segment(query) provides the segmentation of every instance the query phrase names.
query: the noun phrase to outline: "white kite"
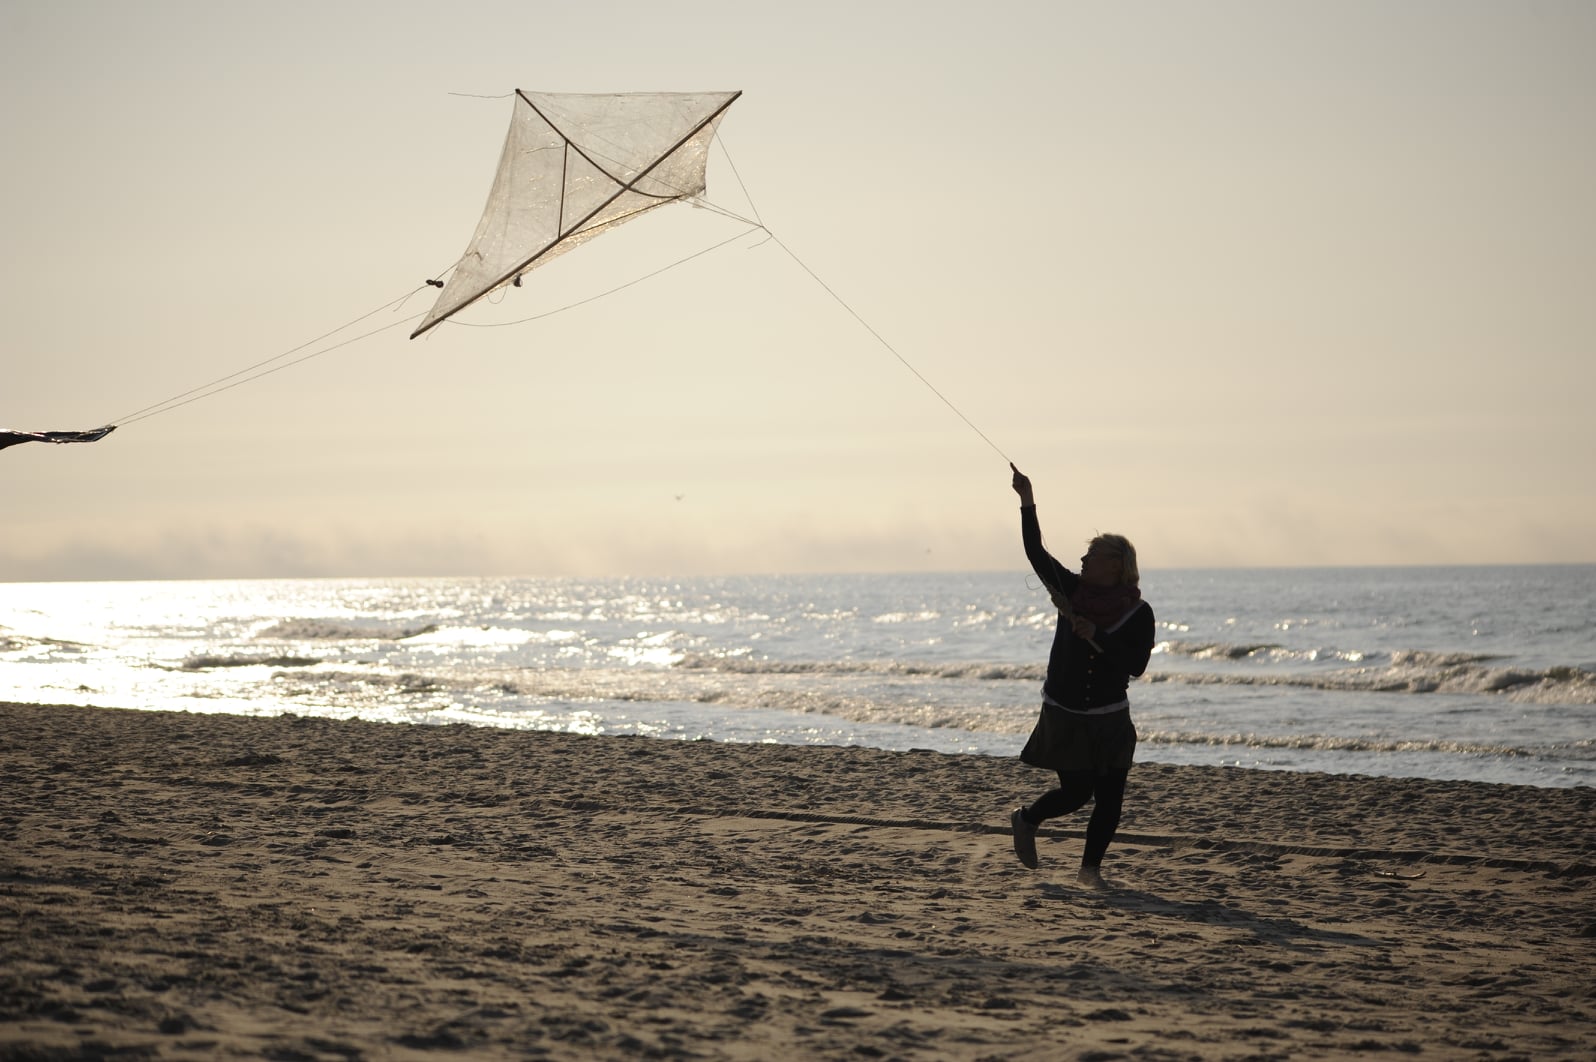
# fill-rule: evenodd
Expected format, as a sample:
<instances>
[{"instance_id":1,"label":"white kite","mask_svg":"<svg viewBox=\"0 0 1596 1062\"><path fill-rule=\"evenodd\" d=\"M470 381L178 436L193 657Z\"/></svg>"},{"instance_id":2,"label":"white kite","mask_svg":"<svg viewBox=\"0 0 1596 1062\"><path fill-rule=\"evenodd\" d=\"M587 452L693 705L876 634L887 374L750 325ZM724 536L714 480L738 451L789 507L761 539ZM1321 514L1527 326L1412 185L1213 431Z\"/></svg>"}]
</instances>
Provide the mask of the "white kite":
<instances>
[{"instance_id":1,"label":"white kite","mask_svg":"<svg viewBox=\"0 0 1596 1062\"><path fill-rule=\"evenodd\" d=\"M510 127L484 212L469 245L444 284L434 306L410 338L416 338L489 293L518 281L524 273L616 226L660 206L703 194L708 153L719 121L741 92L590 94L533 93L517 90Z\"/></svg>"}]
</instances>

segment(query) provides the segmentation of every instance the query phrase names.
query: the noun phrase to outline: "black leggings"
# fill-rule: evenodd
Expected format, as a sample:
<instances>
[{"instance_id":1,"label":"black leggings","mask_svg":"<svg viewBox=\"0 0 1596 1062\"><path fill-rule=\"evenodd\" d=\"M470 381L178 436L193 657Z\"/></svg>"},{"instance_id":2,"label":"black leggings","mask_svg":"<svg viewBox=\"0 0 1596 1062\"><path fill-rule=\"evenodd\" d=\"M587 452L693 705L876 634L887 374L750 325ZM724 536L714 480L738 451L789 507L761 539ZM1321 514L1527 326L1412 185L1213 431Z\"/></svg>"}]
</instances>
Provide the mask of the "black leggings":
<instances>
[{"instance_id":1,"label":"black leggings","mask_svg":"<svg viewBox=\"0 0 1596 1062\"><path fill-rule=\"evenodd\" d=\"M1049 791L1036 800L1026 811L1025 818L1033 824L1072 813L1084 807L1087 802L1096 799L1087 827L1082 866L1098 867L1116 831L1121 817L1128 770L1100 774L1089 772L1066 772L1060 771L1060 787Z\"/></svg>"}]
</instances>

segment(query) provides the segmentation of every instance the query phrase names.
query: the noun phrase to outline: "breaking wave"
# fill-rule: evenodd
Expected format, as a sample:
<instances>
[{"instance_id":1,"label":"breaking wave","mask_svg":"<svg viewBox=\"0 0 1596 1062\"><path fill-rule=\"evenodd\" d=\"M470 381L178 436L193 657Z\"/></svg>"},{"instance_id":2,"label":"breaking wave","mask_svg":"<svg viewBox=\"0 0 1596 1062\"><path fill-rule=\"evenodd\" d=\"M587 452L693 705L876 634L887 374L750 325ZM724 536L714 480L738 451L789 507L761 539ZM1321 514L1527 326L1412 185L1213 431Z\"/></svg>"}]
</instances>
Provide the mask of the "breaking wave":
<instances>
[{"instance_id":1,"label":"breaking wave","mask_svg":"<svg viewBox=\"0 0 1596 1062\"><path fill-rule=\"evenodd\" d=\"M316 658L285 655L240 654L197 654L187 657L177 669L184 671L198 671L225 668L264 666L280 668L302 668L316 665L322 662Z\"/></svg>"},{"instance_id":2,"label":"breaking wave","mask_svg":"<svg viewBox=\"0 0 1596 1062\"><path fill-rule=\"evenodd\" d=\"M1470 756L1536 757L1554 753L1565 758L1596 760L1596 742L1589 740L1542 748L1523 748L1514 746L1445 740L1407 740L1383 738L1362 738L1321 735L1299 735L1277 736L1252 733L1210 734L1198 732L1149 730L1138 726L1138 740L1147 744L1350 752L1402 753L1423 752Z\"/></svg>"},{"instance_id":3,"label":"breaking wave","mask_svg":"<svg viewBox=\"0 0 1596 1062\"><path fill-rule=\"evenodd\" d=\"M417 627L406 627L380 622L363 623L322 619L297 618L282 620L256 632L254 637L258 640L293 641L398 641L436 632L437 625L431 623Z\"/></svg>"},{"instance_id":4,"label":"breaking wave","mask_svg":"<svg viewBox=\"0 0 1596 1062\"><path fill-rule=\"evenodd\" d=\"M1205 673L1166 671L1149 672L1148 681L1209 685L1277 686L1347 692L1498 695L1517 703L1554 704L1596 704L1596 674L1574 666L1558 666L1542 669L1487 666L1490 657L1413 651L1395 653L1384 666L1347 668L1319 673L1278 671L1251 673L1232 671Z\"/></svg>"},{"instance_id":5,"label":"breaking wave","mask_svg":"<svg viewBox=\"0 0 1596 1062\"><path fill-rule=\"evenodd\" d=\"M942 678L953 680L1013 680L1042 681L1046 670L1043 664L1012 664L969 662L940 663L896 660L788 661L761 659L745 656L723 656L690 653L682 656L674 666L680 669L746 675L806 674L836 675L907 676Z\"/></svg>"},{"instance_id":6,"label":"breaking wave","mask_svg":"<svg viewBox=\"0 0 1596 1062\"><path fill-rule=\"evenodd\" d=\"M1515 702L1543 704L1596 704L1596 673L1569 665L1541 669L1488 666L1494 657L1478 654L1413 651L1394 652L1385 663L1325 670L1215 671L1180 671L1161 666L1157 658L1143 681L1200 685L1284 686L1328 691L1413 694L1436 693L1498 695ZM1039 683L1045 678L1045 664L999 664L980 662L931 663L895 660L857 661L780 661L741 656L686 654L674 665L680 669L742 675L862 675L884 677L926 677L952 680L1027 681ZM1272 647L1214 646L1215 652L1228 661L1245 658ZM1272 661L1301 664L1333 658L1326 654L1310 656L1301 651L1282 651ZM1201 658L1202 647L1166 650L1166 656ZM1342 653L1337 662L1368 659L1364 654Z\"/></svg>"},{"instance_id":7,"label":"breaking wave","mask_svg":"<svg viewBox=\"0 0 1596 1062\"><path fill-rule=\"evenodd\" d=\"M1241 661L1274 664L1364 663L1384 654L1330 647L1310 648L1294 648L1272 643L1241 643L1168 641L1158 644L1156 652L1166 656L1202 661ZM1391 653L1391 662L1422 666L1443 667L1484 663L1498 658L1490 655L1454 652L1443 653L1415 650Z\"/></svg>"},{"instance_id":8,"label":"breaking wave","mask_svg":"<svg viewBox=\"0 0 1596 1062\"><path fill-rule=\"evenodd\" d=\"M901 698L806 679L819 669L770 669L751 682L746 668L734 674L694 671L611 669L584 671L517 670L496 675L348 670L282 670L273 679L282 693L351 709L367 703L405 708L417 717L478 707L512 721L524 712L579 711L601 704L639 706L625 718L650 719L649 705L694 704L733 709L766 709L806 715L824 715L866 724L888 724L1013 736L1017 742L1034 721L1034 712L997 704L982 704L960 699L938 704L919 694ZM1209 732L1179 726L1160 728L1144 719L1138 721L1139 739L1147 746L1297 751L1318 753L1429 754L1530 760L1548 758L1596 764L1596 738L1541 746L1428 737L1356 736L1313 733L1279 735L1240 730Z\"/></svg>"},{"instance_id":9,"label":"breaking wave","mask_svg":"<svg viewBox=\"0 0 1596 1062\"><path fill-rule=\"evenodd\" d=\"M89 648L81 643L62 639L25 635L0 626L0 653L12 652L38 648L80 650Z\"/></svg>"}]
</instances>

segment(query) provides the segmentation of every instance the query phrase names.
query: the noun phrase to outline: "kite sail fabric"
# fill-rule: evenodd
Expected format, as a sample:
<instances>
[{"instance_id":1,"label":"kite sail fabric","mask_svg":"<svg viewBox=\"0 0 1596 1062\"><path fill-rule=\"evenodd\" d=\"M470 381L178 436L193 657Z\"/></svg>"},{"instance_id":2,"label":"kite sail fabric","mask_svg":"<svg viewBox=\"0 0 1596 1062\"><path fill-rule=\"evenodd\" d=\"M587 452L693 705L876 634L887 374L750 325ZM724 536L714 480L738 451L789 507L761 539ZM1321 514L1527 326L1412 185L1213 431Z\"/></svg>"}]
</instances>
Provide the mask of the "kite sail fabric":
<instances>
[{"instance_id":1,"label":"kite sail fabric","mask_svg":"<svg viewBox=\"0 0 1596 1062\"><path fill-rule=\"evenodd\" d=\"M703 193L708 153L720 119L741 92L592 94L533 93L517 90L510 127L486 207L472 239L425 319L410 338L419 336L488 293L519 280L521 275L603 232L656 207Z\"/></svg>"},{"instance_id":2,"label":"kite sail fabric","mask_svg":"<svg viewBox=\"0 0 1596 1062\"><path fill-rule=\"evenodd\" d=\"M35 442L68 443L97 441L116 429L113 424L96 429L81 431L58 431L28 432L0 429L0 449L27 442Z\"/></svg>"}]
</instances>

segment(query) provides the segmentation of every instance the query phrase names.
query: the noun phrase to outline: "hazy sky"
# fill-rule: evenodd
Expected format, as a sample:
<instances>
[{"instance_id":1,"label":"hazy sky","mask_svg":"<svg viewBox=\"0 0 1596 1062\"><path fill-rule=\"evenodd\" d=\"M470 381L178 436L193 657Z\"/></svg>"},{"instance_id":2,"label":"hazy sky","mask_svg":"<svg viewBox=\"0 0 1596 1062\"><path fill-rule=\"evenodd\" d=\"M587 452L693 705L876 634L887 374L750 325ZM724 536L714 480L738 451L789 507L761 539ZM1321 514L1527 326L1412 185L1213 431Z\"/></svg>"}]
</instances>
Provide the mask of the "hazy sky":
<instances>
[{"instance_id":1,"label":"hazy sky","mask_svg":"<svg viewBox=\"0 0 1596 1062\"><path fill-rule=\"evenodd\" d=\"M1523 2L809 3L146 3L7 0L0 7L0 204L6 320L0 344L0 427L92 428L304 343L410 292L465 249L495 170L514 91L744 90L720 128L738 177L715 152L709 198L763 222L1035 481L1048 541L1066 558L1096 529L1131 535L1147 567L1596 561L1596 4ZM773 242L754 235L605 298L538 320L500 328L445 326L412 343L401 326L242 387L136 422L92 446L18 445L0 453L0 580L263 575L639 574L1023 568L1006 463ZM463 321L521 321L639 278L739 231L714 213L672 206L568 255ZM364 330L424 312L428 288Z\"/></svg>"}]
</instances>

